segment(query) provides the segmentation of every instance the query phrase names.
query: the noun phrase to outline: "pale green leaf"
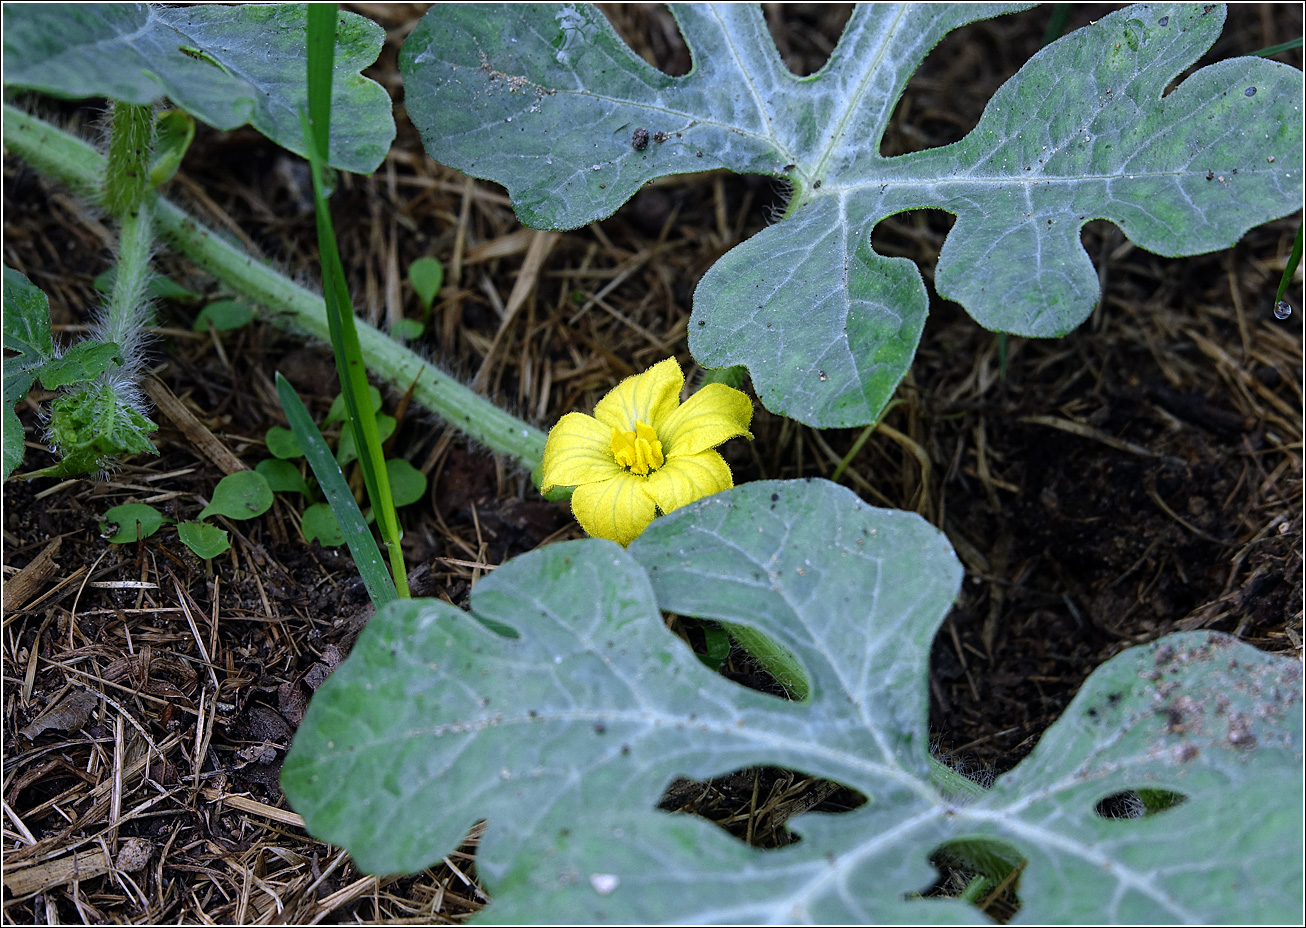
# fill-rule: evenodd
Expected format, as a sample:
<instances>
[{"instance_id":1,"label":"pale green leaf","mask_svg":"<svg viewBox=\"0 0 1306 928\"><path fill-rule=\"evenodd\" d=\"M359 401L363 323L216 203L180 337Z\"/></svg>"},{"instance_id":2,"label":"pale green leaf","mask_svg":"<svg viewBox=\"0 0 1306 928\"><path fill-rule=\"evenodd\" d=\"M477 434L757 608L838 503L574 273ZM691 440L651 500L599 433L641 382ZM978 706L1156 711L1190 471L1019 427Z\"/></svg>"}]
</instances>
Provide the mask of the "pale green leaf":
<instances>
[{"instance_id":1,"label":"pale green leaf","mask_svg":"<svg viewBox=\"0 0 1306 928\"><path fill-rule=\"evenodd\" d=\"M140 503L130 503L113 507L105 513L104 520L100 524L100 530L110 543L119 544L134 542L153 535L163 524L165 516L154 507Z\"/></svg>"},{"instance_id":2,"label":"pale green leaf","mask_svg":"<svg viewBox=\"0 0 1306 928\"><path fill-rule=\"evenodd\" d=\"M264 476L255 469L236 472L223 477L215 487L209 504L200 513L197 519L202 520L215 515L221 515L231 519L242 520L258 517L271 508L274 499L273 493Z\"/></svg>"},{"instance_id":3,"label":"pale green leaf","mask_svg":"<svg viewBox=\"0 0 1306 928\"><path fill-rule=\"evenodd\" d=\"M394 506L399 507L419 502L425 495L428 483L425 475L407 460L400 458L386 460L386 465Z\"/></svg>"},{"instance_id":4,"label":"pale green leaf","mask_svg":"<svg viewBox=\"0 0 1306 928\"><path fill-rule=\"evenodd\" d=\"M269 453L280 459L291 459L303 457L304 453L291 430L280 426L271 426L265 434L265 443Z\"/></svg>"},{"instance_id":5,"label":"pale green leaf","mask_svg":"<svg viewBox=\"0 0 1306 928\"><path fill-rule=\"evenodd\" d=\"M306 542L318 541L323 547L341 546L347 543L344 534L329 504L321 502L308 506L301 517L301 532Z\"/></svg>"},{"instance_id":6,"label":"pale green leaf","mask_svg":"<svg viewBox=\"0 0 1306 928\"><path fill-rule=\"evenodd\" d=\"M403 341L409 341L419 337L425 332L425 324L415 319L407 318L400 318L390 325L390 334L393 338Z\"/></svg>"},{"instance_id":7,"label":"pale green leaf","mask_svg":"<svg viewBox=\"0 0 1306 928\"><path fill-rule=\"evenodd\" d=\"M348 412L343 394L338 394L333 400L323 425L335 422L344 422L348 420ZM375 413L381 410L383 403L381 392L376 386L369 384L367 389L371 410Z\"/></svg>"},{"instance_id":8,"label":"pale green leaf","mask_svg":"<svg viewBox=\"0 0 1306 928\"><path fill-rule=\"evenodd\" d=\"M424 256L413 261L409 266L408 275L414 290L426 313L430 313L435 298L443 284L444 276L444 266L436 257Z\"/></svg>"},{"instance_id":9,"label":"pale green leaf","mask_svg":"<svg viewBox=\"0 0 1306 928\"><path fill-rule=\"evenodd\" d=\"M145 294L152 299L169 299L184 302L195 302L202 299L201 295L162 275L154 274L148 278ZM114 266L94 278L92 285L97 291L108 294L112 291L116 277L117 266Z\"/></svg>"},{"instance_id":10,"label":"pale green leaf","mask_svg":"<svg viewBox=\"0 0 1306 928\"><path fill-rule=\"evenodd\" d=\"M222 300L208 304L197 316L192 326L193 331L208 332L211 327L219 331L233 330L248 324L254 317L253 309L245 303L237 300Z\"/></svg>"},{"instance_id":11,"label":"pale green leaf","mask_svg":"<svg viewBox=\"0 0 1306 928\"><path fill-rule=\"evenodd\" d=\"M913 514L873 509L833 483L757 482L708 497L655 521L628 551L598 539L552 545L504 563L474 587L469 614L440 601L399 601L376 612L348 659L317 693L282 770L285 792L317 838L345 847L360 867L375 873L415 872L454 850L474 823L485 820L476 863L492 901L484 918L505 923L979 922L978 911L957 900L915 898L937 879L929 856L945 844L978 837L1011 846L1030 860L1019 883L1024 918L1058 922L1290 921L1301 904L1301 667L1297 661L1266 655L1219 634L1182 634L1120 655L1096 673L1032 755L973 804L944 796L930 781L927 667L931 644L961 581L961 568L942 534ZM844 814L799 816L786 823L802 840L779 850L752 849L704 820L656 811L659 798L675 777L707 778L757 766L778 766L843 783L869 800ZM742 688L710 672L664 625L660 610L749 625L790 650L810 675L810 698L797 704ZM1182 804L1152 818L1103 820L1093 810L1104 797L1143 788L1182 795Z\"/></svg>"},{"instance_id":12,"label":"pale green leaf","mask_svg":"<svg viewBox=\"0 0 1306 928\"><path fill-rule=\"evenodd\" d=\"M1097 275L1079 239L1091 219L1110 219L1141 247L1172 257L1230 247L1248 229L1302 207L1302 73L1290 66L1249 56L1198 69L1166 96L1166 86L1201 56L1220 34L1225 7L1215 4L1139 4L1114 13L1045 47L997 91L974 130L956 144L885 159L879 153L882 137L909 77L934 45L961 25L1019 8L997 4L858 4L827 64L811 77L796 77L782 63L758 4L671 5L695 66L679 78L655 70L628 48L591 4L440 5L430 10L401 50L406 107L433 158L506 187L521 221L538 228L571 229L608 215L654 177L720 168L781 178L793 191L783 219L726 254L699 282L689 329L690 350L704 367L747 366L762 403L772 410L822 428L875 422L910 365L926 319L929 296L914 264L874 252L870 233L883 218L908 210L938 208L957 216L937 263L938 294L960 303L983 326L1027 336L1061 336L1086 319L1100 298Z\"/></svg>"},{"instance_id":13,"label":"pale green leaf","mask_svg":"<svg viewBox=\"0 0 1306 928\"><path fill-rule=\"evenodd\" d=\"M207 559L215 557L229 549L230 545L228 533L217 526L208 523L193 521L178 523L177 527L180 540L195 554L199 557Z\"/></svg>"},{"instance_id":14,"label":"pale green leaf","mask_svg":"<svg viewBox=\"0 0 1306 928\"><path fill-rule=\"evenodd\" d=\"M274 458L261 461L256 465L255 470L264 477L270 489L274 492L293 492L307 495L309 487L299 469L287 460Z\"/></svg>"},{"instance_id":15,"label":"pale green leaf","mask_svg":"<svg viewBox=\"0 0 1306 928\"><path fill-rule=\"evenodd\" d=\"M302 156L305 152L298 114L306 104L306 17L304 4L166 7L155 4L5 4L4 9L4 78L6 85L33 89L68 98L103 96L144 105L165 98L218 129L233 129L248 122L278 144ZM370 173L381 163L395 134L390 98L382 86L358 73L376 60L385 37L382 27L359 15L340 11L334 72L333 123L329 164L348 171Z\"/></svg>"},{"instance_id":16,"label":"pale green leaf","mask_svg":"<svg viewBox=\"0 0 1306 928\"><path fill-rule=\"evenodd\" d=\"M342 422L336 454L338 463L342 467L358 459L358 452L354 429L351 422ZM390 415L383 413L378 413L375 417L379 440L383 442L393 434L397 427L397 421Z\"/></svg>"}]
</instances>

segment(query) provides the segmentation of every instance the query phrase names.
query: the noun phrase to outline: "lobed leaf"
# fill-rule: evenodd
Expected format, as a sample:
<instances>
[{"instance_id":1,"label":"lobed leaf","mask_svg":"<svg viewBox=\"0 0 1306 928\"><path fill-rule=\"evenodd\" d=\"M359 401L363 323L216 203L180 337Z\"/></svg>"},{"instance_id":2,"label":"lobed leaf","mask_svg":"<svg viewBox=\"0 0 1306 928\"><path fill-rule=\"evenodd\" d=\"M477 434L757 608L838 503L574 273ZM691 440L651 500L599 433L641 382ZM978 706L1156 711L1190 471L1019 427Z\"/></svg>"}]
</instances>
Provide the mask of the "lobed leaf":
<instances>
[{"instance_id":1,"label":"lobed leaf","mask_svg":"<svg viewBox=\"0 0 1306 928\"><path fill-rule=\"evenodd\" d=\"M88 340L79 341L60 357L49 361L40 369L39 375L42 385L48 390L54 390L60 387L94 380L111 368L122 364L121 349L116 343Z\"/></svg>"},{"instance_id":2,"label":"lobed leaf","mask_svg":"<svg viewBox=\"0 0 1306 928\"><path fill-rule=\"evenodd\" d=\"M610 214L647 182L657 177L719 168L778 177L793 188L784 219L728 252L698 283L689 334L690 352L708 369L745 364L766 407L820 428L875 422L911 363L927 316L928 292L913 263L874 252L871 231L884 218L911 209L940 208L957 216L935 269L938 293L961 304L983 326L1026 336L1062 336L1086 319L1100 298L1097 276L1079 238L1092 219L1110 219L1141 247L1174 257L1228 247L1253 226L1301 208L1302 74L1292 67L1258 58L1231 59L1200 69L1167 95L1166 87L1212 45L1225 18L1221 4L1139 4L1114 13L1045 47L996 92L975 129L956 144L890 158L878 154L883 134L907 80L935 43L960 26L1025 4L859 4L825 67L805 78L785 68L756 4L671 6L695 64L688 74L673 78L651 67L626 46L596 7L581 4L441 5L428 13L400 52L406 107L433 158L507 187L520 220L538 228L574 228Z\"/></svg>"},{"instance_id":3,"label":"lobed leaf","mask_svg":"<svg viewBox=\"0 0 1306 928\"><path fill-rule=\"evenodd\" d=\"M929 855L951 842L981 839L1007 844L1029 860L1020 887L1024 916L1036 921L1227 921L1245 918L1244 892L1257 893L1257 916L1287 921L1300 903L1301 704L1301 667L1217 634L1185 634L1121 654L1098 671L1034 753L974 804L942 796L930 782L928 747L928 665L931 642L960 584L961 568L942 535L913 514L873 509L833 483L757 482L712 496L656 520L627 552L599 539L553 545L505 563L473 589L470 614L439 601L399 601L376 612L348 659L317 693L282 770L285 791L316 837L346 847L360 866L376 874L419 870L456 848L475 821L487 820L476 863L493 900L484 917L503 922L924 922L981 920L978 911L957 900L917 898L936 878ZM870 800L852 812L792 819L801 842L770 852L749 847L701 819L656 811L659 796L676 776L706 778L753 766L781 766L848 785ZM810 677L810 699L795 704L740 687L712 673L663 625L660 609L748 625L790 649ZM1094 812L1101 798L1130 789L1163 789L1183 796L1182 804L1150 819L1110 822Z\"/></svg>"},{"instance_id":4,"label":"lobed leaf","mask_svg":"<svg viewBox=\"0 0 1306 928\"><path fill-rule=\"evenodd\" d=\"M33 89L67 98L102 96L143 105L165 97L215 128L231 130L248 122L271 140L297 154L306 154L298 114L305 103L305 4L165 7L156 4L7 4L4 8L5 85ZM383 87L358 73L376 60L384 38L382 27L357 14L339 12L333 105L337 117L328 161L333 167L368 174L380 165L395 135L390 99Z\"/></svg>"},{"instance_id":5,"label":"lobed leaf","mask_svg":"<svg viewBox=\"0 0 1306 928\"><path fill-rule=\"evenodd\" d=\"M148 436L158 427L132 404L132 397L120 395L110 383L78 384L74 390L61 395L52 402L49 429L51 443L62 459L58 463L40 472L45 476L69 476L94 473L104 468L110 459L140 453L159 454Z\"/></svg>"}]
</instances>

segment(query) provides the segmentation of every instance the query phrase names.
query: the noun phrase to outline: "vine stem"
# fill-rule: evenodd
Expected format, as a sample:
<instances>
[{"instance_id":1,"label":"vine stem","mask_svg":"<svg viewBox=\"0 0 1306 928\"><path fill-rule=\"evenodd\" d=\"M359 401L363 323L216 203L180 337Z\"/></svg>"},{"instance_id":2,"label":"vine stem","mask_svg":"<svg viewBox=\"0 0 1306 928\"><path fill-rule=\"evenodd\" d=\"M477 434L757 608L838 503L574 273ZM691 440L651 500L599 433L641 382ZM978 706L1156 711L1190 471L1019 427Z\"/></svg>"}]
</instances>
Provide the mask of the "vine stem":
<instances>
[{"instance_id":1,"label":"vine stem","mask_svg":"<svg viewBox=\"0 0 1306 928\"><path fill-rule=\"evenodd\" d=\"M528 470L538 473L546 440L545 433L494 405L372 326L359 319L358 336L368 368L403 392L412 387L414 399L490 450L513 457ZM299 285L222 239L219 235L161 196L147 194L146 201L154 204L157 236L245 299L265 309L264 319L279 327L299 331L327 343L330 337L323 298ZM93 147L56 127L5 102L3 109L3 144L35 168L98 203L97 180L102 176L105 160Z\"/></svg>"}]
</instances>

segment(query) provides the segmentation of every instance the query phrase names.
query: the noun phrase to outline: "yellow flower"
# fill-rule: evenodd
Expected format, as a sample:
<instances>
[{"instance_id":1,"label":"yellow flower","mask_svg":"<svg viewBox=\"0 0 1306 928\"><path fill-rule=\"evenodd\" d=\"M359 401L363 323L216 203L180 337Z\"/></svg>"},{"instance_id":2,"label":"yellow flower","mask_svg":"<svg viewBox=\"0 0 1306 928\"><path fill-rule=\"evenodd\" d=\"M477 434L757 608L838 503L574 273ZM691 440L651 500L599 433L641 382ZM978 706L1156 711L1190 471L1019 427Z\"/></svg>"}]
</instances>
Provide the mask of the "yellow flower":
<instances>
[{"instance_id":1,"label":"yellow flower","mask_svg":"<svg viewBox=\"0 0 1306 928\"><path fill-rule=\"evenodd\" d=\"M677 362L672 357L635 376L626 378L597 404L593 417L578 413L565 414L549 433L543 458L542 493L557 487L573 487L572 510L578 522L590 535L628 545L649 525L659 509L663 514L734 485L730 469L714 447L740 434L752 439L748 429L752 413L752 403L744 393L722 384L709 384L681 404L678 399L685 379Z\"/></svg>"}]
</instances>

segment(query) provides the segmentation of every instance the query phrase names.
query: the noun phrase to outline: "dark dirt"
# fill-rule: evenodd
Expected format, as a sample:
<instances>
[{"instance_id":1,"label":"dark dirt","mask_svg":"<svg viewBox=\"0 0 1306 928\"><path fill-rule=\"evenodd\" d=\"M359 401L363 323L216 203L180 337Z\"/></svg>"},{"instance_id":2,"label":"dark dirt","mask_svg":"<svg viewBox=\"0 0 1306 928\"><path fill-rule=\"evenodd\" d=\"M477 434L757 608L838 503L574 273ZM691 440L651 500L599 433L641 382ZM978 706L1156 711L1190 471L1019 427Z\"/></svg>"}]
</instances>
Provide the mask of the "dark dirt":
<instances>
[{"instance_id":1,"label":"dark dirt","mask_svg":"<svg viewBox=\"0 0 1306 928\"><path fill-rule=\"evenodd\" d=\"M1172 260L1135 249L1108 223L1091 223L1083 238L1103 280L1103 302L1089 322L1060 341L1004 340L938 297L900 399L842 479L871 504L915 510L946 531L968 571L962 593L933 646L930 726L940 751L979 779L1008 769L1025 756L1093 669L1123 648L1181 629L1216 628L1268 651L1300 654L1302 604L1302 308L1286 323L1271 315L1272 296L1301 215L1256 228L1229 252ZM54 571L4 618L4 800L37 845L5 824L5 863L121 849L138 837L151 856L138 870L5 894L6 921L461 920L484 904L471 859L476 840L429 872L396 880L371 878L293 823L277 782L281 760L312 692L346 654L371 611L348 554L301 542L295 510L283 499L262 519L225 525L234 548L206 565L164 531L139 545L109 546L97 523L117 503L148 500L174 518L193 518L222 474L173 423L159 416L158 456L131 459L104 480L10 481L3 490L5 580L59 539ZM767 179L707 174L650 185L609 220L562 236L491 377L490 395L545 428L569 409L586 409L619 379L673 352L690 368L684 333L696 281L721 254L768 223L783 194ZM452 269L423 349L469 380L499 326L487 288L506 295L520 268L521 252L478 258L476 248L520 229L499 189L431 163L399 107L396 149L374 178L345 178L332 204L353 293L374 320L393 307L415 314L416 302L398 270L431 253ZM412 406L393 447L430 476L428 500L402 512L413 591L463 605L475 579L509 557L579 533L564 507L539 501L525 476ZM271 376L281 369L320 417L336 390L329 352L261 322L217 337L189 332L196 305L161 303L155 374L247 466L265 457L261 436L282 420ZM305 168L251 130L202 130L169 194L302 280L314 278L315 239ZM882 150L890 155L958 140L973 126L990 94L1041 46L1052 10L1045 8L960 29L930 55L900 104ZM108 220L7 155L4 164L4 260L50 294L52 317L69 339L96 301L91 281L108 266ZM763 847L788 843L784 822L799 810L852 808L862 798L790 771L762 770L671 788L664 807L698 811ZM862 430L812 431L757 408L753 443L726 447L736 481L830 475ZM766 5L775 36L795 72L816 71L847 17L845 5ZM1202 64L1302 35L1300 5L1233 5L1224 34ZM608 13L641 54L675 74L688 68L688 55L660 7L610 6ZM929 282L951 216L921 211L884 221L873 237L877 251L917 259ZM402 4L358 6L390 30L385 53L370 73L402 101L394 54L422 7ZM79 730L18 731L79 686L105 695ZM595 309L574 320L573 290L591 295L631 264L638 268L606 298L631 325ZM165 251L158 270L211 298L219 292L211 280ZM23 469L42 466L37 392L18 409L32 443ZM40 112L86 128L96 108L41 101ZM738 652L723 671L749 686L767 684ZM105 783L143 757L112 812ZM1073 7L1067 32L1113 8ZM217 790L253 803L216 802ZM1300 49L1277 58L1302 66Z\"/></svg>"}]
</instances>

